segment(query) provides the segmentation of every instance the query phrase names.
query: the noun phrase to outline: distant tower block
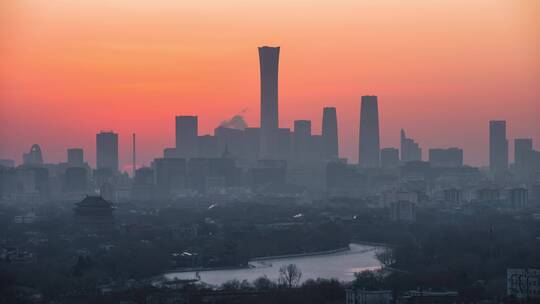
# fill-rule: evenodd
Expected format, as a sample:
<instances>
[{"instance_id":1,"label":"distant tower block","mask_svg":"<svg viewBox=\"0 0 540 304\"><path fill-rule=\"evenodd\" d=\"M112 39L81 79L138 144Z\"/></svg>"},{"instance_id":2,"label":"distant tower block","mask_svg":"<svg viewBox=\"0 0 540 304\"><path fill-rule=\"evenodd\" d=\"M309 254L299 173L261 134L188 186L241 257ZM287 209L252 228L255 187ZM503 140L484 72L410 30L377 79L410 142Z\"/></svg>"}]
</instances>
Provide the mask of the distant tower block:
<instances>
[{"instance_id":1,"label":"distant tower block","mask_svg":"<svg viewBox=\"0 0 540 304\"><path fill-rule=\"evenodd\" d=\"M258 48L259 52L261 89L261 113L260 117L261 123L261 140L260 138L261 148L260 152L262 157L272 157L274 153L275 141L276 134L278 127L278 72L280 47L272 47L264 46Z\"/></svg>"},{"instance_id":2,"label":"distant tower block","mask_svg":"<svg viewBox=\"0 0 540 304\"><path fill-rule=\"evenodd\" d=\"M178 156L184 158L192 158L198 156L198 116L176 116L176 150Z\"/></svg>"},{"instance_id":3,"label":"distant tower block","mask_svg":"<svg viewBox=\"0 0 540 304\"><path fill-rule=\"evenodd\" d=\"M506 121L503 120L499 121L489 121L489 160L490 170L495 174L500 174L508 169L508 141L506 137Z\"/></svg>"},{"instance_id":4,"label":"distant tower block","mask_svg":"<svg viewBox=\"0 0 540 304\"><path fill-rule=\"evenodd\" d=\"M377 96L362 96L361 103L360 125L359 140L359 153L358 157L360 166L365 167L380 167L380 146L379 129L378 106Z\"/></svg>"},{"instance_id":5,"label":"distant tower block","mask_svg":"<svg viewBox=\"0 0 540 304\"><path fill-rule=\"evenodd\" d=\"M132 138L132 150L133 148L132 155L132 177L135 178L136 168L136 135L137 134L133 133Z\"/></svg>"},{"instance_id":6,"label":"distant tower block","mask_svg":"<svg viewBox=\"0 0 540 304\"><path fill-rule=\"evenodd\" d=\"M336 108L332 107L327 107L323 109L322 133L324 149L324 155L326 159L336 159L339 157L338 138L337 116L336 112Z\"/></svg>"},{"instance_id":7,"label":"distant tower block","mask_svg":"<svg viewBox=\"0 0 540 304\"><path fill-rule=\"evenodd\" d=\"M67 156L68 160L67 161L69 165L74 166L82 166L84 163L84 153L82 148L69 148L67 151Z\"/></svg>"},{"instance_id":8,"label":"distant tower block","mask_svg":"<svg viewBox=\"0 0 540 304\"><path fill-rule=\"evenodd\" d=\"M405 163L411 161L418 161L422 160L422 151L418 143L414 141L415 140L406 136L405 130L401 129L400 134L401 156L401 162Z\"/></svg>"},{"instance_id":9,"label":"distant tower block","mask_svg":"<svg viewBox=\"0 0 540 304\"><path fill-rule=\"evenodd\" d=\"M113 172L117 172L119 168L118 153L118 134L111 132L113 131L105 132L103 131L96 135L96 157L97 169L109 169Z\"/></svg>"}]
</instances>

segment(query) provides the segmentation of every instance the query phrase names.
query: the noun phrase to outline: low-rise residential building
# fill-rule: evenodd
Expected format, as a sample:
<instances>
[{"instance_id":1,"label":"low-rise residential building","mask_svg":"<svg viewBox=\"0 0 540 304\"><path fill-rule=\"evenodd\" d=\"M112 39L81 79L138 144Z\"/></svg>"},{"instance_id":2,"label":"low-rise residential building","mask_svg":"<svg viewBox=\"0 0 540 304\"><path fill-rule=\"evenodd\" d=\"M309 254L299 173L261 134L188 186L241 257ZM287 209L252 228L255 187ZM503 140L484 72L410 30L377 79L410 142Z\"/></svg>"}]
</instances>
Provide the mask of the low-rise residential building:
<instances>
[{"instance_id":1,"label":"low-rise residential building","mask_svg":"<svg viewBox=\"0 0 540 304\"><path fill-rule=\"evenodd\" d=\"M379 290L373 291L358 289L346 289L346 304L388 304L392 303L392 292L389 290Z\"/></svg>"},{"instance_id":2,"label":"low-rise residential building","mask_svg":"<svg viewBox=\"0 0 540 304\"><path fill-rule=\"evenodd\" d=\"M520 299L540 298L540 269L516 269L507 269L507 295Z\"/></svg>"}]
</instances>

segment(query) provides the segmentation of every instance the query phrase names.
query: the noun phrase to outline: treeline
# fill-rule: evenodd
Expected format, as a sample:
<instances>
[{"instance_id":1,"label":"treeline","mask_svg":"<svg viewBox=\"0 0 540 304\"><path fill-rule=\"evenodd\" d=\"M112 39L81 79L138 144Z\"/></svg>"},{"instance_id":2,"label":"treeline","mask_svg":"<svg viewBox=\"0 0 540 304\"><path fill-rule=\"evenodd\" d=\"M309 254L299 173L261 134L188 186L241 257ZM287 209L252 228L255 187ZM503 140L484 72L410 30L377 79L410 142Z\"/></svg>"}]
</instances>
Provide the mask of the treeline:
<instances>
[{"instance_id":1,"label":"treeline","mask_svg":"<svg viewBox=\"0 0 540 304\"><path fill-rule=\"evenodd\" d=\"M352 229L354 238L394 244L391 257L387 266L394 270L392 275L380 278L378 287L390 289L399 292L419 288L437 290L457 290L463 298L470 300L491 299L503 299L506 293L506 269L511 268L540 268L540 243L537 238L540 234L540 223L526 213L518 214L505 214L492 209L486 209L469 214L454 213L436 209L424 209L418 211L417 222L408 224L385 221L376 223L364 221Z\"/></svg>"}]
</instances>

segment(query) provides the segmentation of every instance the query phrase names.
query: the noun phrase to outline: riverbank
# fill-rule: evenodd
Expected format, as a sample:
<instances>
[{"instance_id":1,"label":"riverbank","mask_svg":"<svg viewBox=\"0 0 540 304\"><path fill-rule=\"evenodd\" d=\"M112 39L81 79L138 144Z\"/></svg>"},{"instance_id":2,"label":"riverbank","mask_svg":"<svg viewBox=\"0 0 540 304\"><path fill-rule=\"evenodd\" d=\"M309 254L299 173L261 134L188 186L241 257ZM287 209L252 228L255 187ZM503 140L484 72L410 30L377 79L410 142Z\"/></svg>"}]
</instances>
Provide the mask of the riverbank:
<instances>
[{"instance_id":1,"label":"riverbank","mask_svg":"<svg viewBox=\"0 0 540 304\"><path fill-rule=\"evenodd\" d=\"M376 257L376 252L379 247L352 243L347 247L330 250L297 254L266 257L258 257L249 260L250 267L231 267L215 269L205 269L201 268L181 271L171 271L163 275L168 279L196 279L207 284L217 286L234 279L241 280L253 281L261 277L266 277L274 281L279 279L279 269L283 266L290 264L295 264L303 272L302 281L320 278L334 278L340 281L348 282L354 280L354 274L363 270L380 268L381 264Z\"/></svg>"},{"instance_id":2,"label":"riverbank","mask_svg":"<svg viewBox=\"0 0 540 304\"><path fill-rule=\"evenodd\" d=\"M351 243L353 244L364 245L368 246L381 247L392 248L396 247L395 245L386 243L373 242L365 241L355 240Z\"/></svg>"},{"instance_id":3,"label":"riverbank","mask_svg":"<svg viewBox=\"0 0 540 304\"><path fill-rule=\"evenodd\" d=\"M312 252L295 254L281 255L273 256L269 256L252 258L249 262L254 262L270 260L277 259L291 258L300 257L314 256L321 255L331 254L348 251L351 250L349 246L340 248L337 249L329 250Z\"/></svg>"},{"instance_id":4,"label":"riverbank","mask_svg":"<svg viewBox=\"0 0 540 304\"><path fill-rule=\"evenodd\" d=\"M246 269L252 268L256 268L254 266L250 267L250 262L257 262L276 259L282 259L289 258L313 256L331 254L349 251L350 246L340 248L331 250L294 254L280 255L260 257L256 257L249 260L247 265L230 266L216 267L195 267L174 269L167 271L165 274L175 273L192 272L213 271Z\"/></svg>"}]
</instances>

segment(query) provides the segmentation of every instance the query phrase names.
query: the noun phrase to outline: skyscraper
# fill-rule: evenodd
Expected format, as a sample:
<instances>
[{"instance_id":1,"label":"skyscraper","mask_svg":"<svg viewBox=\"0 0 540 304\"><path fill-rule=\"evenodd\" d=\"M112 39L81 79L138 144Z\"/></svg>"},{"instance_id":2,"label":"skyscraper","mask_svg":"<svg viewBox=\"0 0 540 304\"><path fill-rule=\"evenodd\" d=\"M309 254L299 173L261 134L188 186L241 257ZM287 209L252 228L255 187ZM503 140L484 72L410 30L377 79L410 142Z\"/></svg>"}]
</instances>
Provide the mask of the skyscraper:
<instances>
[{"instance_id":1,"label":"skyscraper","mask_svg":"<svg viewBox=\"0 0 540 304\"><path fill-rule=\"evenodd\" d=\"M295 120L294 124L293 145L294 157L296 161L306 160L306 157L312 153L310 153L311 133L311 120Z\"/></svg>"},{"instance_id":2,"label":"skyscraper","mask_svg":"<svg viewBox=\"0 0 540 304\"><path fill-rule=\"evenodd\" d=\"M381 154L380 152L381 158L381 167L386 168L395 168L399 167L399 151L397 148L393 148L389 147L390 148L385 148L381 149Z\"/></svg>"},{"instance_id":3,"label":"skyscraper","mask_svg":"<svg viewBox=\"0 0 540 304\"><path fill-rule=\"evenodd\" d=\"M189 158L196 157L198 153L198 116L176 116L176 156L184 158Z\"/></svg>"},{"instance_id":4,"label":"skyscraper","mask_svg":"<svg viewBox=\"0 0 540 304\"><path fill-rule=\"evenodd\" d=\"M377 96L362 96L361 101L360 126L359 139L359 153L358 155L359 165L363 167L380 167L380 146L379 129L378 106Z\"/></svg>"},{"instance_id":5,"label":"skyscraper","mask_svg":"<svg viewBox=\"0 0 540 304\"><path fill-rule=\"evenodd\" d=\"M274 138L276 135L276 131L278 128L278 75L279 57L280 47L272 47L264 46L259 48L260 73L261 87L261 113L260 118L261 140L260 138L261 148L260 152L262 157L273 157Z\"/></svg>"},{"instance_id":6,"label":"skyscraper","mask_svg":"<svg viewBox=\"0 0 540 304\"><path fill-rule=\"evenodd\" d=\"M489 121L489 162L490 170L495 174L503 173L508 167L508 141L506 137L506 121L503 120L499 121Z\"/></svg>"},{"instance_id":7,"label":"skyscraper","mask_svg":"<svg viewBox=\"0 0 540 304\"><path fill-rule=\"evenodd\" d=\"M82 148L71 148L67 149L67 163L71 166L82 166L84 163L84 153Z\"/></svg>"},{"instance_id":8,"label":"skyscraper","mask_svg":"<svg viewBox=\"0 0 540 304\"><path fill-rule=\"evenodd\" d=\"M43 158L41 149L39 145L37 144L33 144L29 152L23 154L23 164L28 165L42 165L43 163Z\"/></svg>"},{"instance_id":9,"label":"skyscraper","mask_svg":"<svg viewBox=\"0 0 540 304\"><path fill-rule=\"evenodd\" d=\"M418 143L414 141L415 140L406 136L405 130L401 129L400 134L401 161L405 163L411 161L418 161L422 160L422 151Z\"/></svg>"},{"instance_id":10,"label":"skyscraper","mask_svg":"<svg viewBox=\"0 0 540 304\"><path fill-rule=\"evenodd\" d=\"M114 172L118 171L119 167L118 154L118 134L111 131L107 132L103 131L96 135L96 159L97 169L109 169Z\"/></svg>"},{"instance_id":11,"label":"skyscraper","mask_svg":"<svg viewBox=\"0 0 540 304\"><path fill-rule=\"evenodd\" d=\"M526 164L527 157L533 150L533 143L531 138L516 138L514 141L514 163L517 167L521 167Z\"/></svg>"},{"instance_id":12,"label":"skyscraper","mask_svg":"<svg viewBox=\"0 0 540 304\"><path fill-rule=\"evenodd\" d=\"M324 107L323 112L322 133L323 141L324 157L327 159L337 159L339 154L338 141L337 117L336 112L336 108L332 107Z\"/></svg>"}]
</instances>

